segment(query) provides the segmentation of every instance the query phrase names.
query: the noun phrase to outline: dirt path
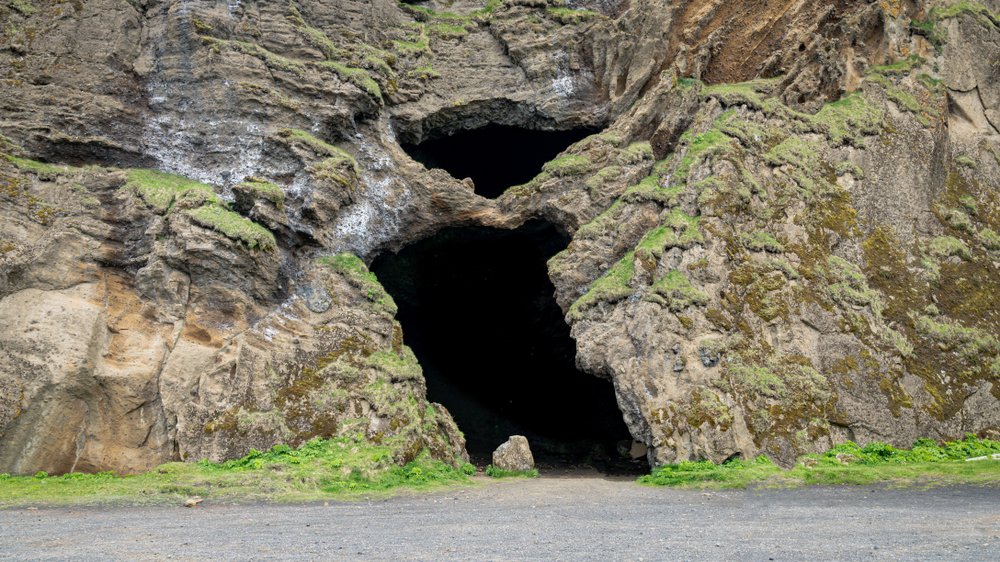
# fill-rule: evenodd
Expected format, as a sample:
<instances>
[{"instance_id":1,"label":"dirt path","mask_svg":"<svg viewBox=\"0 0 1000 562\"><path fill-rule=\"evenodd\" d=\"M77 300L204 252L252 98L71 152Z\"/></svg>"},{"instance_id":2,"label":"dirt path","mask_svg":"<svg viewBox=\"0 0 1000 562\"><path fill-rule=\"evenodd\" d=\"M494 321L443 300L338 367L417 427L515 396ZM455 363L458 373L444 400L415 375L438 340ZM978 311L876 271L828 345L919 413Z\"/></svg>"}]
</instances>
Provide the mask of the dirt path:
<instances>
[{"instance_id":1,"label":"dirt path","mask_svg":"<svg viewBox=\"0 0 1000 562\"><path fill-rule=\"evenodd\" d=\"M241 506L204 504L197 508L65 508L0 510L0 560L545 560L691 560L950 560L1000 560L1000 489L952 487L923 490L896 490L867 487L817 487L783 490L705 492L653 489L627 482L590 478L542 478L498 483L430 495L372 502L298 506L274 505Z\"/></svg>"}]
</instances>

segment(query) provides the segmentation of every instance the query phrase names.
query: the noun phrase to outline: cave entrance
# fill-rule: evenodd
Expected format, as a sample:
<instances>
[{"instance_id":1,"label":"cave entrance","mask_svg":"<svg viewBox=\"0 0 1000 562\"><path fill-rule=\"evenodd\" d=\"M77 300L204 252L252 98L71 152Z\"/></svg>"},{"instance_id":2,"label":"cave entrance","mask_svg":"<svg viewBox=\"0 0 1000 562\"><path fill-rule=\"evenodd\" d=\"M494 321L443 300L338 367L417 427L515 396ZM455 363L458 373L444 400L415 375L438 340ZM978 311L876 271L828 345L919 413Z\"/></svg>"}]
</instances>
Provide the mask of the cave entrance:
<instances>
[{"instance_id":1,"label":"cave entrance","mask_svg":"<svg viewBox=\"0 0 1000 562\"><path fill-rule=\"evenodd\" d=\"M561 131L539 131L507 126L490 126L483 128L459 132L451 136L424 141L418 144L402 144L403 151L426 167L443 169L457 179L471 178L475 185L475 194L492 199L499 197L509 187L527 183L539 173L545 163L553 159L569 146L596 132L595 129L584 128Z\"/></svg>"},{"instance_id":2,"label":"cave entrance","mask_svg":"<svg viewBox=\"0 0 1000 562\"><path fill-rule=\"evenodd\" d=\"M569 242L548 222L532 221L513 231L479 227L450 228L393 254L379 255L370 268L397 303L406 341L420 361L426 378L428 399L446 405L465 435L469 453L477 464L488 464L493 450L513 434L526 435L540 468L591 467L606 473L630 473L648 470L644 459L627 461L618 453L619 443L632 440L617 404L612 383L575 369L575 343L553 296L554 288L547 275L546 261Z\"/></svg>"}]
</instances>

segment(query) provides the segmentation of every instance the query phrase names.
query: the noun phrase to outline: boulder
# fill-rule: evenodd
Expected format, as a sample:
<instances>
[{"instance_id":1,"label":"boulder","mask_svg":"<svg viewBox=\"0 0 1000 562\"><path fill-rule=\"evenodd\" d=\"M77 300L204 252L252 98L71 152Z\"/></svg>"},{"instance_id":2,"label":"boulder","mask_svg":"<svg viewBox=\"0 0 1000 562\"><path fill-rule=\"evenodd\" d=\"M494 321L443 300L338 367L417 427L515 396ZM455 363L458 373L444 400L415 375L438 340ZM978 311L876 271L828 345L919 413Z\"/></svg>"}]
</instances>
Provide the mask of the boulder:
<instances>
[{"instance_id":1,"label":"boulder","mask_svg":"<svg viewBox=\"0 0 1000 562\"><path fill-rule=\"evenodd\" d=\"M514 435L509 438L506 442L502 444L494 451L492 463L495 467L505 470L512 471L524 471L534 469L534 460L527 440L524 436Z\"/></svg>"}]
</instances>

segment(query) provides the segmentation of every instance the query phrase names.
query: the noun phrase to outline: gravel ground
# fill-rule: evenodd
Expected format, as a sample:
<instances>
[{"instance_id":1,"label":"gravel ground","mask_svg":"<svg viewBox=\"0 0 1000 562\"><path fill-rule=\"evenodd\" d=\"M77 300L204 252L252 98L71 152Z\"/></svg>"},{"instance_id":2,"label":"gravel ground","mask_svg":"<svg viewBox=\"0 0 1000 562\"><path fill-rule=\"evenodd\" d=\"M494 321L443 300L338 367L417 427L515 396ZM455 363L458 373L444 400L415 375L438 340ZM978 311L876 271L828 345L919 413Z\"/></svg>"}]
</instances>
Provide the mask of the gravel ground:
<instances>
[{"instance_id":1,"label":"gravel ground","mask_svg":"<svg viewBox=\"0 0 1000 562\"><path fill-rule=\"evenodd\" d=\"M494 483L429 495L369 502L298 505L222 505L206 503L192 510L180 507L66 508L13 509L0 511L0 560L510 560L692 561L699 560L780 561L803 560L1000 560L1000 488L945 487L927 490L862 487L813 487L785 490L744 490L708 492L646 488L633 483L596 478L544 478Z\"/></svg>"}]
</instances>

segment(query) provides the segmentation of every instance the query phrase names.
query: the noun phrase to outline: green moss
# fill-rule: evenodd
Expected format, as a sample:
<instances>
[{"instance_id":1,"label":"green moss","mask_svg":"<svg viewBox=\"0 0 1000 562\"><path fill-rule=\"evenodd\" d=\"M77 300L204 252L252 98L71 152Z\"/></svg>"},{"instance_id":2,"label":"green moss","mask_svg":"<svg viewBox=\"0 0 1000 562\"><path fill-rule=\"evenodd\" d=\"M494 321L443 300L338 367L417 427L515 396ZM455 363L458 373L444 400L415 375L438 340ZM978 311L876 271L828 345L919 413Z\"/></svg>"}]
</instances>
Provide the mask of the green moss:
<instances>
[{"instance_id":1,"label":"green moss","mask_svg":"<svg viewBox=\"0 0 1000 562\"><path fill-rule=\"evenodd\" d=\"M349 68L339 63L330 61L326 61L318 64L318 68L333 72L344 82L351 83L374 97L381 103L383 100L382 93L378 83L373 80L368 72L362 69L356 68Z\"/></svg>"},{"instance_id":2,"label":"green moss","mask_svg":"<svg viewBox=\"0 0 1000 562\"><path fill-rule=\"evenodd\" d=\"M544 170L558 177L564 177L582 174L590 170L593 164L587 159L583 157L571 154L567 154L549 162L544 166Z\"/></svg>"},{"instance_id":3,"label":"green moss","mask_svg":"<svg viewBox=\"0 0 1000 562\"><path fill-rule=\"evenodd\" d=\"M958 256L965 260L971 259L972 257L968 247L963 241L953 237L946 236L936 238L932 240L929 246L929 250L931 254L940 258L946 258L952 256Z\"/></svg>"},{"instance_id":4,"label":"green moss","mask_svg":"<svg viewBox=\"0 0 1000 562\"><path fill-rule=\"evenodd\" d=\"M0 157L4 158L19 169L34 174L43 180L51 180L61 175L75 172L75 168L69 167L52 165L24 158L17 157L7 154L0 154Z\"/></svg>"},{"instance_id":5,"label":"green moss","mask_svg":"<svg viewBox=\"0 0 1000 562\"><path fill-rule=\"evenodd\" d=\"M588 310L602 303L611 303L619 301L631 295L635 292L629 285L634 273L635 252L629 252L612 268L602 277L592 283L587 293L582 296L571 305L567 315L570 320L580 320L585 318Z\"/></svg>"},{"instance_id":6,"label":"green moss","mask_svg":"<svg viewBox=\"0 0 1000 562\"><path fill-rule=\"evenodd\" d=\"M623 170L620 166L607 166L599 171L586 181L585 185L589 188L590 197L595 199L599 197L601 189L607 180L620 176Z\"/></svg>"},{"instance_id":7,"label":"green moss","mask_svg":"<svg viewBox=\"0 0 1000 562\"><path fill-rule=\"evenodd\" d=\"M756 231L752 233L741 233L740 240L743 246L753 251L765 251L775 253L784 253L785 249L784 245L778 241L768 233L763 231Z\"/></svg>"},{"instance_id":8,"label":"green moss","mask_svg":"<svg viewBox=\"0 0 1000 562\"><path fill-rule=\"evenodd\" d=\"M955 161L959 164L975 169L977 166L976 162L971 158L965 155L960 155L956 157Z\"/></svg>"},{"instance_id":9,"label":"green moss","mask_svg":"<svg viewBox=\"0 0 1000 562\"><path fill-rule=\"evenodd\" d=\"M680 208L675 208L670 213L662 226L649 232L635 249L649 250L658 257L666 248L679 247L687 249L696 244L703 243L704 239L698 228L698 218L689 217Z\"/></svg>"},{"instance_id":10,"label":"green moss","mask_svg":"<svg viewBox=\"0 0 1000 562\"><path fill-rule=\"evenodd\" d=\"M243 241L251 248L257 248L272 252L276 246L275 238L270 231L258 224L227 209L219 204L209 203L189 211L185 211L194 221L204 226L212 228L221 232L230 238Z\"/></svg>"},{"instance_id":11,"label":"green moss","mask_svg":"<svg viewBox=\"0 0 1000 562\"><path fill-rule=\"evenodd\" d=\"M306 146L319 155L330 156L325 160L312 166L310 171L316 178L331 179L352 190L357 179L361 174L361 168L353 157L343 150L318 139L304 131L293 129L281 129L278 135L292 143Z\"/></svg>"},{"instance_id":12,"label":"green moss","mask_svg":"<svg viewBox=\"0 0 1000 562\"><path fill-rule=\"evenodd\" d=\"M631 144L618 154L618 163L621 165L634 165L646 160L652 160L653 156L653 152L650 144L647 140L643 142L636 142Z\"/></svg>"},{"instance_id":13,"label":"green moss","mask_svg":"<svg viewBox=\"0 0 1000 562\"><path fill-rule=\"evenodd\" d=\"M997 16L991 13L988 8L978 3L963 0L947 6L934 6L929 12L927 19L934 22L957 17L967 14L974 18L979 24L988 29L992 30L1000 28Z\"/></svg>"},{"instance_id":14,"label":"green moss","mask_svg":"<svg viewBox=\"0 0 1000 562\"><path fill-rule=\"evenodd\" d=\"M302 107L300 103L287 97L276 91L269 88L246 82L239 82L242 89L256 96L266 103L279 106L294 111L299 111Z\"/></svg>"},{"instance_id":15,"label":"green moss","mask_svg":"<svg viewBox=\"0 0 1000 562\"><path fill-rule=\"evenodd\" d=\"M246 178L245 182L233 186L233 190L241 189L254 198L263 198L272 202L279 210L283 208L285 194L282 188L274 184L253 178Z\"/></svg>"},{"instance_id":16,"label":"green moss","mask_svg":"<svg viewBox=\"0 0 1000 562\"><path fill-rule=\"evenodd\" d=\"M452 25L445 23L435 23L427 26L428 32L444 40L459 39L463 38L469 34L463 27Z\"/></svg>"},{"instance_id":17,"label":"green moss","mask_svg":"<svg viewBox=\"0 0 1000 562\"><path fill-rule=\"evenodd\" d=\"M765 109L766 100L785 77L779 76L768 79L760 79L744 83L722 84L706 87L702 91L703 99L714 98L727 107L746 105L756 110ZM678 83L689 87L689 83L682 82L683 79L679 79Z\"/></svg>"},{"instance_id":18,"label":"green moss","mask_svg":"<svg viewBox=\"0 0 1000 562\"><path fill-rule=\"evenodd\" d=\"M205 36L201 38L204 43L218 50L237 52L257 58L264 62L268 67L274 70L285 71L301 77L305 72L305 65L300 62L277 55L256 44L237 41L221 40Z\"/></svg>"},{"instance_id":19,"label":"green moss","mask_svg":"<svg viewBox=\"0 0 1000 562\"><path fill-rule=\"evenodd\" d=\"M706 306L711 298L705 293L693 287L687 277L680 270L671 270L662 278L653 283L647 295L647 300L666 306L672 311L677 312L691 306Z\"/></svg>"},{"instance_id":20,"label":"green moss","mask_svg":"<svg viewBox=\"0 0 1000 562\"><path fill-rule=\"evenodd\" d=\"M211 186L177 175L149 169L133 169L125 171L128 180L122 189L130 190L138 196L157 213L164 214L169 210L176 200L186 193L189 198L196 196L219 206L225 204L215 194Z\"/></svg>"},{"instance_id":21,"label":"green moss","mask_svg":"<svg viewBox=\"0 0 1000 562\"><path fill-rule=\"evenodd\" d=\"M603 17L598 13L583 9L577 10L559 7L548 7L545 12L554 20L565 25L573 25L582 23Z\"/></svg>"},{"instance_id":22,"label":"green moss","mask_svg":"<svg viewBox=\"0 0 1000 562\"><path fill-rule=\"evenodd\" d=\"M576 236L583 240L595 240L608 233L611 229L615 228L616 222L625 205L620 199L610 207L593 220L580 228L577 232Z\"/></svg>"},{"instance_id":23,"label":"green moss","mask_svg":"<svg viewBox=\"0 0 1000 562\"><path fill-rule=\"evenodd\" d=\"M984 248L993 251L1000 250L1000 235L990 229L984 229L976 233L977 240L983 245Z\"/></svg>"},{"instance_id":24,"label":"green moss","mask_svg":"<svg viewBox=\"0 0 1000 562\"><path fill-rule=\"evenodd\" d=\"M966 360L974 363L978 362L986 355L994 355L1000 352L1000 342L989 332L981 329L965 327L943 317L935 318L923 316L915 319L915 327L920 334L933 339L944 345L949 350L954 350Z\"/></svg>"},{"instance_id":25,"label":"green moss","mask_svg":"<svg viewBox=\"0 0 1000 562\"><path fill-rule=\"evenodd\" d=\"M876 315L880 315L884 307L883 298L880 292L870 287L865 276L857 265L836 256L828 256L827 261L827 267L823 269L818 269L817 272L824 282L822 292L833 302L844 308L852 306L870 306Z\"/></svg>"},{"instance_id":26,"label":"green moss","mask_svg":"<svg viewBox=\"0 0 1000 562\"><path fill-rule=\"evenodd\" d=\"M414 69L408 73L408 76L412 78L418 78L425 81L431 79L440 78L441 74L429 65L425 65Z\"/></svg>"},{"instance_id":27,"label":"green moss","mask_svg":"<svg viewBox=\"0 0 1000 562\"><path fill-rule=\"evenodd\" d=\"M797 137L790 137L773 148L762 156L769 165L776 166L788 166L784 170L787 175L804 193L808 201L818 196L830 193L831 189L830 177L835 170L815 150L813 145Z\"/></svg>"},{"instance_id":28,"label":"green moss","mask_svg":"<svg viewBox=\"0 0 1000 562\"><path fill-rule=\"evenodd\" d=\"M678 164L677 169L671 179L671 183L685 184L693 168L699 165L706 159L719 152L728 152L732 147L733 139L716 129L710 129L704 133L691 137L685 138L686 133L682 137L681 142L686 144L687 149Z\"/></svg>"},{"instance_id":29,"label":"green moss","mask_svg":"<svg viewBox=\"0 0 1000 562\"><path fill-rule=\"evenodd\" d=\"M890 65L870 67L865 74L880 74L886 76L902 76L909 75L913 69L920 66L926 61L923 58L916 55L912 55L905 58Z\"/></svg>"},{"instance_id":30,"label":"green moss","mask_svg":"<svg viewBox=\"0 0 1000 562\"><path fill-rule=\"evenodd\" d=\"M835 169L837 175L840 176L849 172L856 180L863 180L865 177L865 172L861 167L851 162L846 161L836 164Z\"/></svg>"},{"instance_id":31,"label":"green moss","mask_svg":"<svg viewBox=\"0 0 1000 562\"><path fill-rule=\"evenodd\" d=\"M972 215L974 216L978 214L978 207L976 201L974 197L970 195L964 195L959 199L959 203Z\"/></svg>"},{"instance_id":32,"label":"green moss","mask_svg":"<svg viewBox=\"0 0 1000 562\"><path fill-rule=\"evenodd\" d=\"M375 352L367 358L367 364L386 374L389 380L394 383L404 381L423 381L422 370L410 347L402 346L399 352Z\"/></svg>"},{"instance_id":33,"label":"green moss","mask_svg":"<svg viewBox=\"0 0 1000 562\"><path fill-rule=\"evenodd\" d=\"M967 214L957 209L953 209L944 213L944 215L950 227L954 229L966 232L969 232L973 230L971 219Z\"/></svg>"},{"instance_id":34,"label":"green moss","mask_svg":"<svg viewBox=\"0 0 1000 562\"><path fill-rule=\"evenodd\" d=\"M667 207L672 207L678 205L680 200L680 196L686 191L686 186L682 185L677 185L673 187L661 187L661 177L657 175L651 175L642 180L639 184L630 187L621 195L621 200L628 203L640 203L648 201L655 201L660 203Z\"/></svg>"},{"instance_id":35,"label":"green moss","mask_svg":"<svg viewBox=\"0 0 1000 562\"><path fill-rule=\"evenodd\" d=\"M345 252L335 256L317 259L318 264L328 267L344 276L351 285L362 291L373 305L374 310L392 315L396 313L397 307L391 296L387 293L374 274L370 272L362 260L351 253Z\"/></svg>"},{"instance_id":36,"label":"green moss","mask_svg":"<svg viewBox=\"0 0 1000 562\"><path fill-rule=\"evenodd\" d=\"M799 129L823 134L827 137L831 147L837 147L846 144L851 144L858 147L864 147L863 135L877 134L884 123L884 116L880 108L868 102L863 93L852 93L836 102L826 104L813 116L798 114L793 115L801 124Z\"/></svg>"}]
</instances>

